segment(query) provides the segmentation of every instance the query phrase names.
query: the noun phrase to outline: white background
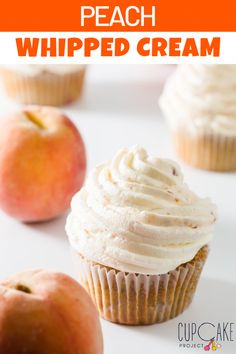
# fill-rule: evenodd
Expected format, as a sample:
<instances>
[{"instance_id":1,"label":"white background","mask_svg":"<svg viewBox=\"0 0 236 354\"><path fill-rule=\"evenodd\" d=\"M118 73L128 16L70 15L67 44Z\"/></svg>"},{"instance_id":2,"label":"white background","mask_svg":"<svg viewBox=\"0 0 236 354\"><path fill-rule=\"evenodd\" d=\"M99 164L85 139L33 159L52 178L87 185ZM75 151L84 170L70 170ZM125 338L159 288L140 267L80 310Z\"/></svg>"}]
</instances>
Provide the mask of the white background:
<instances>
[{"instance_id":1,"label":"white background","mask_svg":"<svg viewBox=\"0 0 236 354\"><path fill-rule=\"evenodd\" d=\"M80 103L75 104L64 109L78 126L82 133L86 142L88 158L88 170L98 163L111 157L119 148L132 145L137 143L143 145L149 152L162 157L176 158L172 150L167 128L158 108L158 98L166 73L173 70L173 66L168 68L156 65L149 66L123 65L94 65L89 67L84 95ZM219 212L219 218L209 258L204 270L198 290L192 305L183 315L166 323L145 327L131 327L121 326L102 321L105 346L105 354L121 354L192 353L196 351L203 352L203 349L182 350L178 349L177 332L177 326L179 322L195 322L199 324L204 321L216 323L220 321L236 323L236 173L216 173L197 170L187 166L180 162L187 181L191 188L202 196L210 196L218 206ZM66 215L56 220L47 223L27 225L18 222L0 212L0 279L4 278L13 273L31 268L41 267L64 272L74 275L66 234L64 228ZM4 92L0 91L0 100L1 114L19 107L4 96ZM236 342L225 344L219 351L228 354L236 352ZM233 335L236 340L236 332Z\"/></svg>"}]
</instances>

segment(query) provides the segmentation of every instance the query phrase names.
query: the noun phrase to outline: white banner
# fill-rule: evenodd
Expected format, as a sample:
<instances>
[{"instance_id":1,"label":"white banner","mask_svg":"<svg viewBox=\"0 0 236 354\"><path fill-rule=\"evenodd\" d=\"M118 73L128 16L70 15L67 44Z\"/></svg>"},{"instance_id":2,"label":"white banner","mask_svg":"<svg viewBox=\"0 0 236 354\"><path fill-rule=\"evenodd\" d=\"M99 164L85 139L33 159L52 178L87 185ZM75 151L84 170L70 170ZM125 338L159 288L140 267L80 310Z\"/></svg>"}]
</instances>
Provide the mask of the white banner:
<instances>
[{"instance_id":1,"label":"white banner","mask_svg":"<svg viewBox=\"0 0 236 354\"><path fill-rule=\"evenodd\" d=\"M8 32L0 32L0 64L80 64L78 63L90 64L94 63L101 64L163 64L194 63L223 63L228 64L236 63L236 32L167 32L144 33L136 32L94 32L90 33L58 32L30 32L26 33Z\"/></svg>"}]
</instances>

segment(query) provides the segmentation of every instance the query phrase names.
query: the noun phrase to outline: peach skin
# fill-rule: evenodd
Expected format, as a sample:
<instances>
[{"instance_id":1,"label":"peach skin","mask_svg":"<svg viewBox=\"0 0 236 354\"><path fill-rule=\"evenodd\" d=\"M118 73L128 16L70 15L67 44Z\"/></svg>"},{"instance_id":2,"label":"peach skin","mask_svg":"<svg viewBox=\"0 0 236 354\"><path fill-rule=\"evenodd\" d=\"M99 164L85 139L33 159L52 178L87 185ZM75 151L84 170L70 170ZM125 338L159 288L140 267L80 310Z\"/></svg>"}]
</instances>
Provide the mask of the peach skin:
<instances>
[{"instance_id":1,"label":"peach skin","mask_svg":"<svg viewBox=\"0 0 236 354\"><path fill-rule=\"evenodd\" d=\"M86 168L86 158L83 140L76 126L61 111L50 107L30 106L10 115L0 122L0 208L11 216L25 222L33 222L47 220L55 217L63 213L69 206L72 197L81 187L84 180Z\"/></svg>"},{"instance_id":2,"label":"peach skin","mask_svg":"<svg viewBox=\"0 0 236 354\"><path fill-rule=\"evenodd\" d=\"M65 274L49 272L44 270L34 270L15 275L0 284L0 353L9 354L103 354L103 345L102 334L98 314L89 296L83 288L74 280Z\"/></svg>"}]
</instances>

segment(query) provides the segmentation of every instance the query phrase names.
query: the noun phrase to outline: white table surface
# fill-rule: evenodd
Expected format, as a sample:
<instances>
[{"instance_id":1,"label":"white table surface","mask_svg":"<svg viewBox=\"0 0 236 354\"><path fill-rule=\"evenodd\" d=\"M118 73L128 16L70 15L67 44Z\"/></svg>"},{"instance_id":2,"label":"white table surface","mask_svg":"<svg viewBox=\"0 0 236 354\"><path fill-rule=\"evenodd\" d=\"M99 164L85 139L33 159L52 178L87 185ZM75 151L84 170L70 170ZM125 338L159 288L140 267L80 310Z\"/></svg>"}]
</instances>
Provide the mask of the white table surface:
<instances>
[{"instance_id":1,"label":"white table surface","mask_svg":"<svg viewBox=\"0 0 236 354\"><path fill-rule=\"evenodd\" d=\"M167 128L158 108L158 96L160 92L165 71L164 66L108 65L104 66L94 65L89 68L84 95L81 102L64 109L78 126L82 133L86 142L88 158L88 170L98 163L111 157L119 148L136 144L143 145L150 152L161 157L176 158L172 149ZM210 196L219 207L219 219L207 264L204 269L200 284L191 307L182 315L166 323L144 327L130 327L115 325L102 320L105 348L105 354L131 353L140 354L190 353L194 351L203 352L203 349L182 350L178 348L177 333L177 326L179 322L195 322L200 323L204 321L215 322L223 321L236 322L236 177L236 173L215 173L202 171L191 168L180 162L187 181L194 191L203 196ZM14 220L0 212L0 279L4 278L11 274L31 268L44 268L60 271L74 275L67 239L64 229L66 215L56 220L45 223L30 225L23 224ZM1 89L0 94L0 114L15 109L19 106L7 99ZM234 333L235 343L224 343L221 353L236 353L236 334Z\"/></svg>"}]
</instances>

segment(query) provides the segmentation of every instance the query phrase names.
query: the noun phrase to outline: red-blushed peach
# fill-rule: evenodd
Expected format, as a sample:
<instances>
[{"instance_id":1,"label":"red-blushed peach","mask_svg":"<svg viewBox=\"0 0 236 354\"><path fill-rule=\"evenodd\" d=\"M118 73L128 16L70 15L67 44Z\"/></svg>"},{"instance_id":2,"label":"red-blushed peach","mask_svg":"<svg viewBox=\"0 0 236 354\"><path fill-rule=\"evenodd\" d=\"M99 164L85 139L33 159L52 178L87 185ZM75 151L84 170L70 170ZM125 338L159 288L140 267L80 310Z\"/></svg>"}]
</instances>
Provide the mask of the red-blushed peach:
<instances>
[{"instance_id":1,"label":"red-blushed peach","mask_svg":"<svg viewBox=\"0 0 236 354\"><path fill-rule=\"evenodd\" d=\"M0 121L0 208L11 216L26 222L32 222L46 220L53 218L63 213L69 206L72 197L81 187L85 178L86 166L86 158L83 140L78 130L71 120L60 111L52 107L28 106L18 112L10 114L4 120Z\"/></svg>"},{"instance_id":2,"label":"red-blushed peach","mask_svg":"<svg viewBox=\"0 0 236 354\"><path fill-rule=\"evenodd\" d=\"M0 283L0 354L103 354L103 345L102 334L98 314L92 301L87 293L77 282L65 274L50 272L43 270L34 270L18 274Z\"/></svg>"}]
</instances>

